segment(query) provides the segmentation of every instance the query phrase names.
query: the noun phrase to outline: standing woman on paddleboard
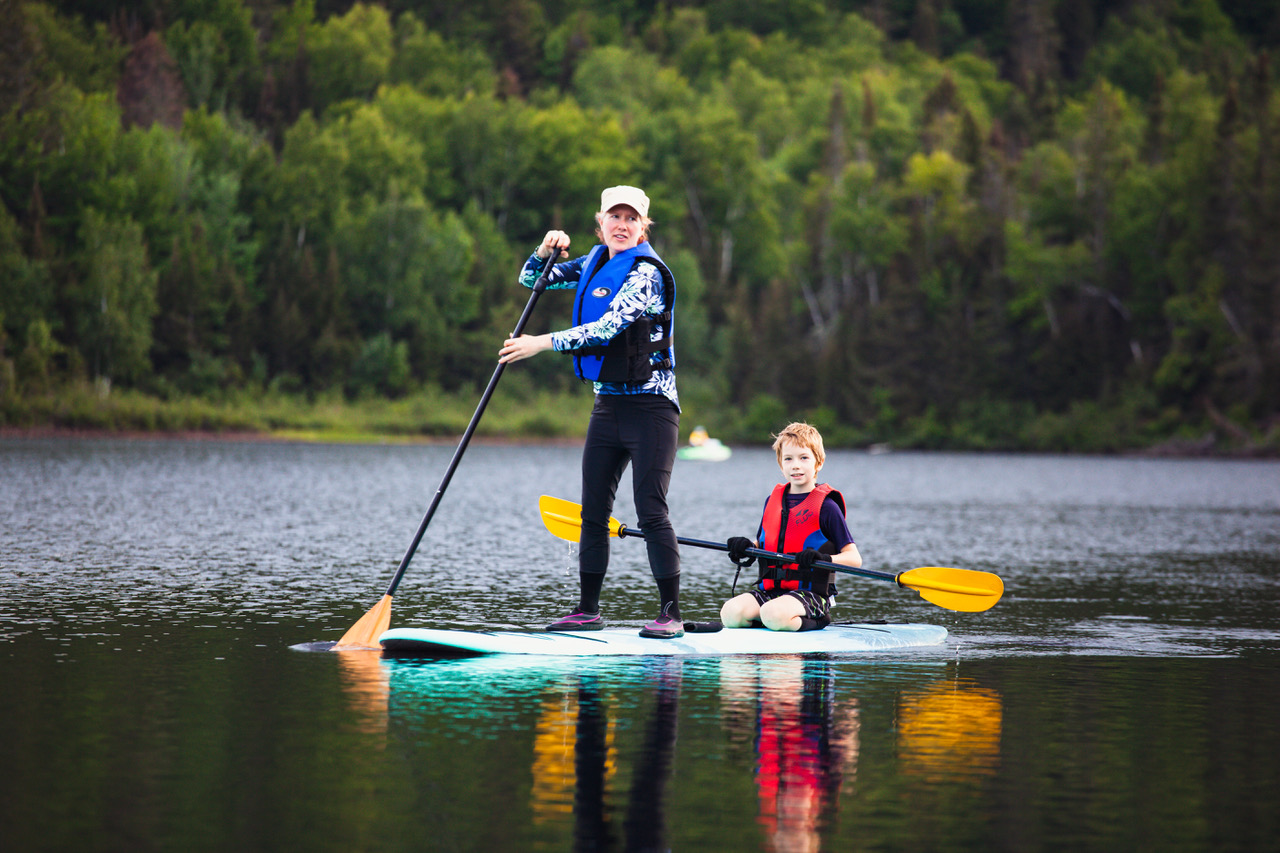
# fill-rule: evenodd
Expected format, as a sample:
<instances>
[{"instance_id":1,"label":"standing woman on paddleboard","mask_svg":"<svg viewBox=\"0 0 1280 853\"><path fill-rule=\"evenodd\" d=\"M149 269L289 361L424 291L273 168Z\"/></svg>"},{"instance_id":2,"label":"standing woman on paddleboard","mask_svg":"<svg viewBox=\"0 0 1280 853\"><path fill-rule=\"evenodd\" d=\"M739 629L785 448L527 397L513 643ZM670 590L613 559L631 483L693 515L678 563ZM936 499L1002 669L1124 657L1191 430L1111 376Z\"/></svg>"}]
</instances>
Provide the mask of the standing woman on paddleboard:
<instances>
[{"instance_id":1,"label":"standing woman on paddleboard","mask_svg":"<svg viewBox=\"0 0 1280 853\"><path fill-rule=\"evenodd\" d=\"M636 514L645 536L651 570L659 588L659 615L639 632L643 636L667 639L684 635L679 608L680 558L676 536L669 520L666 498L678 442L680 412L675 380L672 338L675 286L673 275L649 244L649 199L638 187L616 186L603 190L596 234L600 242L585 255L556 265L547 278L547 290L575 288L572 328L544 335L521 335L505 341L498 361L510 364L549 349L573 355L575 375L592 382L596 396L582 456L581 536L579 553L580 599L573 611L547 627L553 631L597 630L605 626L598 602L609 559L609 521L618 484L626 465L631 463ZM520 283L532 288L553 255L567 257L570 240L566 232L550 230L522 269Z\"/></svg>"}]
</instances>

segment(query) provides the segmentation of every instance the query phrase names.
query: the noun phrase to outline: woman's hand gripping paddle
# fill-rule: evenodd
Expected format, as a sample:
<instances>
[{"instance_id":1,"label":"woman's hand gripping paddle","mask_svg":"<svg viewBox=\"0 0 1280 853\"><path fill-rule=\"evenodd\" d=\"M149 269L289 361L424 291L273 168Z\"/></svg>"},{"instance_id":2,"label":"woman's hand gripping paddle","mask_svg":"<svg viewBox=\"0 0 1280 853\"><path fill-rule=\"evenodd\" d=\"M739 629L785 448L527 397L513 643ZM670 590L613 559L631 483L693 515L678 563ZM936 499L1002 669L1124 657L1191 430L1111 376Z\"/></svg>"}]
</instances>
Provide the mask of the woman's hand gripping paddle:
<instances>
[{"instance_id":1,"label":"woman's hand gripping paddle","mask_svg":"<svg viewBox=\"0 0 1280 853\"><path fill-rule=\"evenodd\" d=\"M824 561L815 561L813 566L839 572L895 582L900 586L914 589L926 600L941 607L956 611L977 612L988 610L999 601L1003 593L1003 581L996 575L988 572L942 567L923 567L896 574L869 569L857 568ZM577 542L581 532L581 505L546 495L539 498L539 507L543 521L548 530L559 538ZM616 519L609 518L609 534L618 538L633 537L644 538L643 530L627 527ZM729 550L724 543L677 537L679 544L722 551ZM746 554L764 559L790 561L788 555L757 549L747 549Z\"/></svg>"},{"instance_id":2,"label":"woman's hand gripping paddle","mask_svg":"<svg viewBox=\"0 0 1280 853\"><path fill-rule=\"evenodd\" d=\"M337 651L381 648L378 639L389 627L392 598L423 536L492 396L506 365L499 362L451 460L446 472L418 529L383 597L350 628L331 649ZM545 289L548 277L558 255L554 253L549 257L511 336L518 337L529 319L540 295Z\"/></svg>"}]
</instances>

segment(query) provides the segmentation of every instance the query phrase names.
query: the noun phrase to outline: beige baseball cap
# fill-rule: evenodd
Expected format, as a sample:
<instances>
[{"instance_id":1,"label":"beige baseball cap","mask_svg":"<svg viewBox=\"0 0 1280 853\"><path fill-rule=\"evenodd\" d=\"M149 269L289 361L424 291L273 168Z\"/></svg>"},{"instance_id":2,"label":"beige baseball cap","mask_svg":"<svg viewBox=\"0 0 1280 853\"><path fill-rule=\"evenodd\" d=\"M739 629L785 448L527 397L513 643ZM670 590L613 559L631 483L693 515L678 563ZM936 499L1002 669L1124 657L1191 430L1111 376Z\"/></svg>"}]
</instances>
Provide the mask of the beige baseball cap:
<instances>
[{"instance_id":1,"label":"beige baseball cap","mask_svg":"<svg viewBox=\"0 0 1280 853\"><path fill-rule=\"evenodd\" d=\"M602 192L601 201L601 212L606 212L618 205L623 204L631 207L643 217L647 217L650 201L646 194L638 188L630 186L621 185L608 188Z\"/></svg>"}]
</instances>

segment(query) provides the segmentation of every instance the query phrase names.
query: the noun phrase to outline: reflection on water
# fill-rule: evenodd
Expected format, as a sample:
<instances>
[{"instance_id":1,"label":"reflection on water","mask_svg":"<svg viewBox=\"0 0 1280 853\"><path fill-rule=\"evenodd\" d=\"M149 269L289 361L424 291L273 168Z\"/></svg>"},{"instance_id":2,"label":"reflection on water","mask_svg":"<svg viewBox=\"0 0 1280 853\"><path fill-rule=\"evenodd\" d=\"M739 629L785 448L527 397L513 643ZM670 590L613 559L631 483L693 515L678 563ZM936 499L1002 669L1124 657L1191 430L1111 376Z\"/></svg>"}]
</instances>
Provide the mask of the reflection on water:
<instances>
[{"instance_id":1,"label":"reflection on water","mask_svg":"<svg viewBox=\"0 0 1280 853\"><path fill-rule=\"evenodd\" d=\"M837 809L842 789L852 790L859 752L859 717L856 697L846 698L837 708L834 677L828 660L797 657L728 660L722 668L721 686L726 712L726 724L738 737L749 735L756 745L757 760L755 774L759 806L758 822L763 830L766 850L787 853L794 851L815 851L821 848L820 831Z\"/></svg>"},{"instance_id":2,"label":"reflection on water","mask_svg":"<svg viewBox=\"0 0 1280 853\"><path fill-rule=\"evenodd\" d=\"M541 694L532 728L532 756L529 801L534 824L550 826L571 821L574 850L611 850L621 841L624 850L668 850L666 803L676 749L678 712L684 662L678 658L615 662L546 658L521 659L493 657L441 662L390 661L383 664L391 669L395 713L414 727L430 697L434 713L471 712L465 724L477 736L484 737L484 711L499 715L517 680L527 696L530 690ZM618 743L618 718L626 718L631 728L644 731L642 740L622 748ZM618 778L624 766L627 785L619 792Z\"/></svg>"},{"instance_id":3,"label":"reflection on water","mask_svg":"<svg viewBox=\"0 0 1280 853\"><path fill-rule=\"evenodd\" d=\"M11 850L221 849L543 851L652 845L673 849L906 849L1277 850L1280 729L1280 463L830 452L824 475L860 487L850 498L850 521L871 567L903 570L930 563L993 571L1006 581L1005 599L985 614L952 614L890 584L854 579L842 584L838 618L937 622L951 631L948 645L869 658L633 661L502 658L439 662L291 652L294 644L335 639L382 594L453 447L352 447L205 442L0 440L0 839ZM535 506L540 493L576 496L579 449L473 446L397 594L393 625L513 629L546 624L577 587L566 544L546 534ZM777 475L772 452L745 447L724 464L675 470L669 500L681 535L719 541L758 521L759 499ZM640 542L616 543L605 593L610 622L639 625L652 615L652 581ZM681 596L691 618L710 618L728 594L734 570L720 553L686 548ZM635 521L625 482L614 515ZM494 516L494 484L502 484L503 512Z\"/></svg>"},{"instance_id":4,"label":"reflection on water","mask_svg":"<svg viewBox=\"0 0 1280 853\"><path fill-rule=\"evenodd\" d=\"M534 821L542 822L569 814L573 812L574 766L576 749L576 729L582 716L598 717L601 713L595 708L580 708L578 690L566 690L564 694L543 702L540 710L534 744L532 805Z\"/></svg>"},{"instance_id":5,"label":"reflection on water","mask_svg":"<svg viewBox=\"0 0 1280 853\"><path fill-rule=\"evenodd\" d=\"M975 771L965 760L999 763L999 699L970 680L936 680L936 665L902 668L844 664L814 656L701 658L665 658L631 661L498 657L435 661L389 658L381 663L390 672L391 715L399 732L416 742L428 733L454 743L467 738L482 742L513 725L512 708L523 706L534 711L527 723L530 751L528 799L532 821L546 833L571 837L573 850L671 849L671 806L706 793L696 808L703 821L736 820L748 802L756 832L754 846L766 851L814 851L829 847L844 803L858 797L857 777L866 721L862 695L871 696L873 728L887 743L874 751L930 768L931 782L968 778ZM717 786L749 785L749 798L727 798L677 785L675 765L729 747L745 749L750 755L741 765L715 772ZM944 743L931 730L945 709L970 714ZM692 730L682 749L677 749L681 728ZM699 712L711 705L720 709L712 719Z\"/></svg>"},{"instance_id":6,"label":"reflection on water","mask_svg":"<svg viewBox=\"0 0 1280 853\"><path fill-rule=\"evenodd\" d=\"M500 657L435 661L392 659L377 660L389 684L389 751L397 763L417 768L419 786L457 785L459 767L482 777L467 803L510 802L492 828L517 819L525 803L530 837L501 837L508 849L561 850L677 849L692 837L723 839L723 850L805 851L849 849L865 838L913 839L913 850L957 845L1001 846L971 821L979 812L996 821L1028 820L1047 836L1086 842L1102 828L1124 825L1135 793L1125 778L1158 779L1189 749L1200 764L1226 766L1239 752L1225 729L1210 737L1197 724L1208 696L1198 689L1209 663L1137 669L1079 659L1051 670L1025 659L1013 681L1021 723L1013 728L1002 674L1013 670L984 660L961 675L957 666L778 656L630 661ZM1118 838L1175 838L1192 823L1171 805ZM1194 810L1205 782L1185 779L1177 785L1152 781ZM1059 825L1055 817L1071 802L1093 803L1089 825ZM1249 729L1259 743L1278 744L1271 723ZM1259 778L1256 764L1230 787L1242 793ZM357 696L375 695L381 683L374 668ZM1262 829L1243 821L1229 831L1252 837ZM1258 815L1259 802L1242 799L1235 812ZM1144 729L1140 721L1178 720L1178 725ZM1100 779L1109 767L1124 772Z\"/></svg>"},{"instance_id":7,"label":"reflection on water","mask_svg":"<svg viewBox=\"0 0 1280 853\"><path fill-rule=\"evenodd\" d=\"M606 714L603 702L590 677L579 684L576 723L572 732L573 738L572 762L567 769L573 774L566 773L557 779L572 788L571 806L576 849L607 849L610 835L611 814L608 802L610 784L617 768L617 755L613 744L614 720ZM536 798L540 783L545 781L539 772L542 768L535 765L534 788Z\"/></svg>"},{"instance_id":8,"label":"reflection on water","mask_svg":"<svg viewBox=\"0 0 1280 853\"><path fill-rule=\"evenodd\" d=\"M384 734L387 728L390 687L389 673L381 661L380 652L361 650L335 654L342 688L349 701L358 729L367 733Z\"/></svg>"},{"instance_id":9,"label":"reflection on water","mask_svg":"<svg viewBox=\"0 0 1280 853\"><path fill-rule=\"evenodd\" d=\"M903 694L898 714L898 754L902 772L909 776L918 776L935 783L996 774L1000 760L1003 708L999 693L979 685L971 679L956 679L935 684L922 691L910 691Z\"/></svg>"},{"instance_id":10,"label":"reflection on water","mask_svg":"<svg viewBox=\"0 0 1280 853\"><path fill-rule=\"evenodd\" d=\"M575 791L579 801L588 798L587 789L579 780L584 778L590 782L590 798L597 801L584 809L589 812L602 813L605 794L617 772L616 722L608 713L590 675L565 683L561 692L542 703L537 723L534 746L532 806L534 820L540 822L573 815L575 811Z\"/></svg>"},{"instance_id":11,"label":"reflection on water","mask_svg":"<svg viewBox=\"0 0 1280 853\"><path fill-rule=\"evenodd\" d=\"M678 658L657 661L652 683L654 703L646 726L644 740L636 764L636 775L633 781L624 826L624 834L627 849L644 851L669 849L665 806L677 739L677 712L684 662ZM599 849L591 842L578 847L581 851Z\"/></svg>"}]
</instances>

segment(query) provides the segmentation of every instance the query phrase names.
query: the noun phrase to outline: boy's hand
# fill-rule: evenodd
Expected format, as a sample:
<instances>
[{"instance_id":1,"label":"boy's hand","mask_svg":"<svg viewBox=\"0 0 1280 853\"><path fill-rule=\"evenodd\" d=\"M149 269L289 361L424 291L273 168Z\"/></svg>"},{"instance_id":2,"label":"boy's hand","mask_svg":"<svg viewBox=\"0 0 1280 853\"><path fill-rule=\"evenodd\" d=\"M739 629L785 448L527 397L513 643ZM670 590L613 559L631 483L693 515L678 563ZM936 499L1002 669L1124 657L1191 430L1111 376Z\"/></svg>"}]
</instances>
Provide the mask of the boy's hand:
<instances>
[{"instance_id":1,"label":"boy's hand","mask_svg":"<svg viewBox=\"0 0 1280 853\"><path fill-rule=\"evenodd\" d=\"M731 561L740 566L747 566L752 564L755 558L746 555L746 550L755 546L754 541L746 537L737 536L728 538L726 543Z\"/></svg>"},{"instance_id":2,"label":"boy's hand","mask_svg":"<svg viewBox=\"0 0 1280 853\"><path fill-rule=\"evenodd\" d=\"M825 559L825 555L816 549L806 548L796 556L796 562L800 570L805 571L810 570L814 562Z\"/></svg>"}]
</instances>

